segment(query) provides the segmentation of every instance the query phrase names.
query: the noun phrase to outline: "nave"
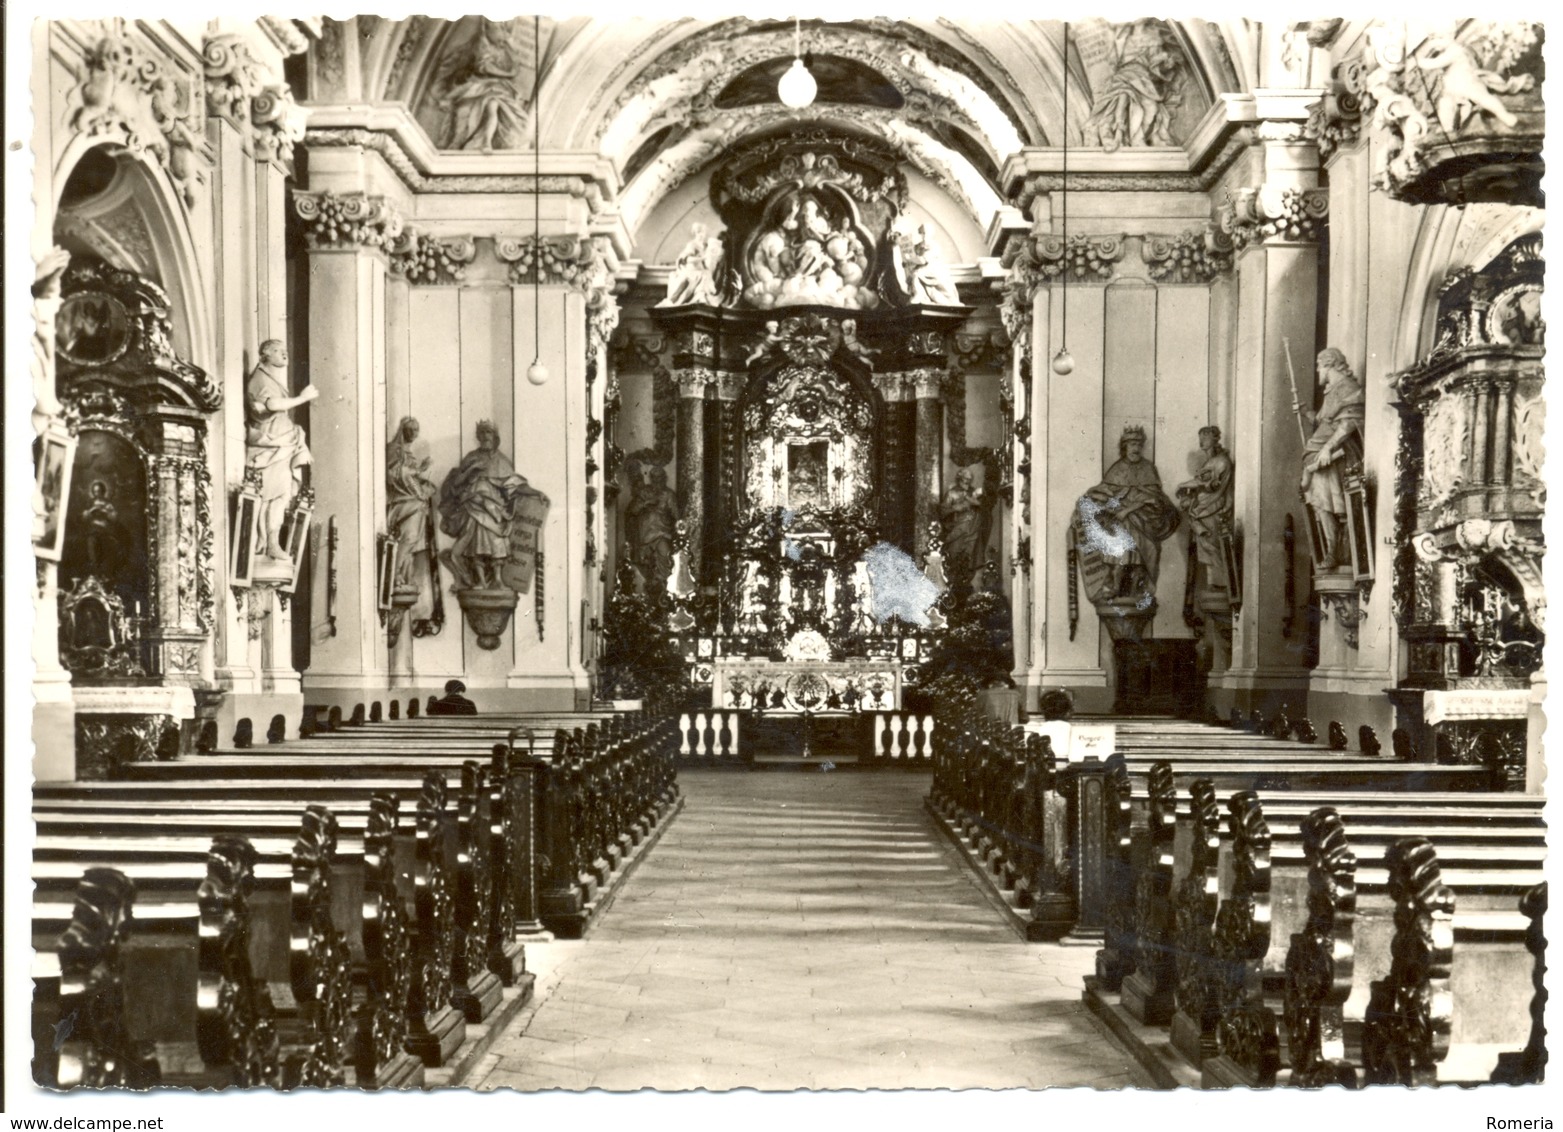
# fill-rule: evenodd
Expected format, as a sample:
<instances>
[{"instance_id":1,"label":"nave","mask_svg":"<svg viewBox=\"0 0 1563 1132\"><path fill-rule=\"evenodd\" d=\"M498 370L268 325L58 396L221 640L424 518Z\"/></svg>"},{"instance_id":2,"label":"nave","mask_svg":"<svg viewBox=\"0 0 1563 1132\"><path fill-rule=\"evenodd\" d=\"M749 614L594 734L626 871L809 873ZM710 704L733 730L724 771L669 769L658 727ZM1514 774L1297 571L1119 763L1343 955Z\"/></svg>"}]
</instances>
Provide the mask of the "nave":
<instances>
[{"instance_id":1,"label":"nave","mask_svg":"<svg viewBox=\"0 0 1563 1132\"><path fill-rule=\"evenodd\" d=\"M527 945L528 963L538 975L537 1008L514 1022L464 1082L478 1089L829 1089L1121 1087L1150 1085L1129 1056L1110 1042L1081 1002L1080 979L1093 968L1095 948L1027 944L1005 925L923 809L930 778L919 773L751 773L692 770L679 773L686 806L586 941Z\"/></svg>"}]
</instances>

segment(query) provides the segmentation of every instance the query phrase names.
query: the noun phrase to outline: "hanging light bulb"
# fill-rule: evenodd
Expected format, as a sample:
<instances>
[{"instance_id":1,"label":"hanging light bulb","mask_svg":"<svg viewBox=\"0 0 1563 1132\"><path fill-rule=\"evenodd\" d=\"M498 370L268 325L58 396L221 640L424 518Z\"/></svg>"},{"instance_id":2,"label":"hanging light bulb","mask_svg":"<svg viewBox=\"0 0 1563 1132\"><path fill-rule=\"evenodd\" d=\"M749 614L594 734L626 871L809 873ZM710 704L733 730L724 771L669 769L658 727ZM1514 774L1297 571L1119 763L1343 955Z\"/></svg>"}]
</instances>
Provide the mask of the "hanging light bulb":
<instances>
[{"instance_id":1,"label":"hanging light bulb","mask_svg":"<svg viewBox=\"0 0 1563 1132\"><path fill-rule=\"evenodd\" d=\"M795 59L778 83L777 93L782 103L792 109L802 109L812 104L817 94L817 83L809 70L801 51L801 20L795 20Z\"/></svg>"},{"instance_id":2,"label":"hanging light bulb","mask_svg":"<svg viewBox=\"0 0 1563 1132\"><path fill-rule=\"evenodd\" d=\"M540 16L534 16L534 94L532 106L534 125L534 239L540 242L540 197L541 193L540 158ZM534 359L526 372L526 378L531 385L540 386L547 382L549 375L547 368L540 360L540 298L541 264L539 255L533 282L534 300Z\"/></svg>"},{"instance_id":3,"label":"hanging light bulb","mask_svg":"<svg viewBox=\"0 0 1563 1132\"><path fill-rule=\"evenodd\" d=\"M1064 267L1061 277L1061 312L1060 329L1061 345L1051 362L1052 371L1059 376L1067 376L1073 372L1075 362L1067 348L1068 243L1067 179L1068 165L1068 116L1069 74L1068 67L1069 23L1064 21L1063 74L1063 119L1062 138L1063 146L1062 175L1060 187L1060 212L1065 256Z\"/></svg>"}]
</instances>

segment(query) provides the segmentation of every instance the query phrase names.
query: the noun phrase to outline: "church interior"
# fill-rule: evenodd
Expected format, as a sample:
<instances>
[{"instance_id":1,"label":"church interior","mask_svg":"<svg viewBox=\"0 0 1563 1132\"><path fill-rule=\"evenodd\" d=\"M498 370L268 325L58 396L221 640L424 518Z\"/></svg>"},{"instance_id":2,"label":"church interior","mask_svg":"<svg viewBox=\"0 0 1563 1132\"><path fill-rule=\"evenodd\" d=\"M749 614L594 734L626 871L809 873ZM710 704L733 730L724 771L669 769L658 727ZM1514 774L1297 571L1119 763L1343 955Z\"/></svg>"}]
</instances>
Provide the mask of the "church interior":
<instances>
[{"instance_id":1,"label":"church interior","mask_svg":"<svg viewBox=\"0 0 1563 1132\"><path fill-rule=\"evenodd\" d=\"M32 622L31 1078L39 1090L130 1088L1307 1088L1539 1083L1544 1070L1543 24L1514 19L513 18L41 19L30 29L33 179L31 313L32 591L10 587Z\"/></svg>"}]
</instances>

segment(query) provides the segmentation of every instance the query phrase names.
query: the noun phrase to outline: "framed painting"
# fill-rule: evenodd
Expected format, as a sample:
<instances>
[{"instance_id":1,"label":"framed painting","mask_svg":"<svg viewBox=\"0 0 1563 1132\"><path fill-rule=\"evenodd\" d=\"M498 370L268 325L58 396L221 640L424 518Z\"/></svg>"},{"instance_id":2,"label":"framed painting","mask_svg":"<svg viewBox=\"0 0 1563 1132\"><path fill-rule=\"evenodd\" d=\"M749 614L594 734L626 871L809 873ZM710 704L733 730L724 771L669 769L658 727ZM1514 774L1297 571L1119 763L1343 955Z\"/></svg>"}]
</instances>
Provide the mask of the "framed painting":
<instances>
[{"instance_id":1,"label":"framed painting","mask_svg":"<svg viewBox=\"0 0 1563 1132\"><path fill-rule=\"evenodd\" d=\"M1356 581L1371 581L1374 576L1373 531L1373 514L1365 483L1358 478L1348 482L1346 493L1347 511L1346 523L1354 577Z\"/></svg>"},{"instance_id":2,"label":"framed painting","mask_svg":"<svg viewBox=\"0 0 1563 1132\"><path fill-rule=\"evenodd\" d=\"M308 550L310 529L312 522L312 508L300 499L294 505L286 517L281 535L281 542L286 549L292 564L291 577L284 589L288 592L292 592L299 576L304 557Z\"/></svg>"},{"instance_id":3,"label":"framed painting","mask_svg":"<svg viewBox=\"0 0 1563 1132\"><path fill-rule=\"evenodd\" d=\"M246 588L253 584L255 548L259 531L259 514L262 501L257 493L249 490L241 490L236 496L229 541L230 556L229 569L230 586Z\"/></svg>"},{"instance_id":4,"label":"framed painting","mask_svg":"<svg viewBox=\"0 0 1563 1132\"><path fill-rule=\"evenodd\" d=\"M378 543L377 568L377 609L383 613L392 609L392 599L394 588L399 547L396 541L388 536L380 535Z\"/></svg>"},{"instance_id":5,"label":"framed painting","mask_svg":"<svg viewBox=\"0 0 1563 1132\"><path fill-rule=\"evenodd\" d=\"M32 541L35 557L59 563L63 550L66 528L66 508L69 497L77 440L62 429L51 428L40 437L36 470L34 505L34 523Z\"/></svg>"}]
</instances>

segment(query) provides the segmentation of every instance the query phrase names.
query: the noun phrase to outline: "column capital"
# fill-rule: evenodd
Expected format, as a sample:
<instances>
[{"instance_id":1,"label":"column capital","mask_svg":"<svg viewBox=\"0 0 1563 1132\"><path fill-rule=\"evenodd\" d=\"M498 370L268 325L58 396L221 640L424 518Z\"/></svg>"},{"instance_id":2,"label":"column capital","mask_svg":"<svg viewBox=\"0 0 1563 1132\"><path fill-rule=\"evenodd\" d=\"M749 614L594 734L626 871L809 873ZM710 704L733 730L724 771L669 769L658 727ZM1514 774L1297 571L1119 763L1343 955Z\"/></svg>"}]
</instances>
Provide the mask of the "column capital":
<instances>
[{"instance_id":1,"label":"column capital","mask_svg":"<svg viewBox=\"0 0 1563 1132\"><path fill-rule=\"evenodd\" d=\"M390 272L414 284L456 283L464 278L467 265L476 257L476 241L471 237L438 238L408 227L386 242Z\"/></svg>"},{"instance_id":2,"label":"column capital","mask_svg":"<svg viewBox=\"0 0 1563 1132\"><path fill-rule=\"evenodd\" d=\"M400 213L383 197L360 192L338 193L329 190L317 191L295 189L293 194L294 210L305 223L306 244L311 251L358 248L382 251L401 234L404 225Z\"/></svg>"},{"instance_id":3,"label":"column capital","mask_svg":"<svg viewBox=\"0 0 1563 1132\"><path fill-rule=\"evenodd\" d=\"M1141 242L1141 256L1147 265L1150 278L1157 283L1208 283L1217 277L1231 271L1233 266L1234 241L1231 235L1213 221L1202 228L1189 228L1176 235L1145 234Z\"/></svg>"},{"instance_id":4,"label":"column capital","mask_svg":"<svg viewBox=\"0 0 1563 1132\"><path fill-rule=\"evenodd\" d=\"M892 371L872 373L871 380L880 393L883 400L887 402L899 402L910 400L914 384L913 374L908 372Z\"/></svg>"},{"instance_id":5,"label":"column capital","mask_svg":"<svg viewBox=\"0 0 1563 1132\"><path fill-rule=\"evenodd\" d=\"M1324 188L1301 188L1264 184L1257 187L1245 187L1229 191L1218 211L1218 225L1231 239L1233 246L1240 251L1252 245L1315 243L1319 239L1329 211L1329 190Z\"/></svg>"},{"instance_id":6,"label":"column capital","mask_svg":"<svg viewBox=\"0 0 1563 1132\"><path fill-rule=\"evenodd\" d=\"M944 381L946 370L932 367L926 367L911 371L905 375L914 385L916 399L942 401Z\"/></svg>"},{"instance_id":7,"label":"column capital","mask_svg":"<svg viewBox=\"0 0 1563 1132\"><path fill-rule=\"evenodd\" d=\"M717 386L719 381L718 372L702 365L674 370L673 376L678 386L680 397L684 399L701 399L705 397L707 388Z\"/></svg>"},{"instance_id":8,"label":"column capital","mask_svg":"<svg viewBox=\"0 0 1563 1132\"><path fill-rule=\"evenodd\" d=\"M250 141L255 159L275 164L285 172L291 172L293 147L303 139L308 112L298 106L282 77L256 59L244 39L235 33L208 37L203 41L202 60L208 113L228 121L239 134Z\"/></svg>"}]
</instances>

